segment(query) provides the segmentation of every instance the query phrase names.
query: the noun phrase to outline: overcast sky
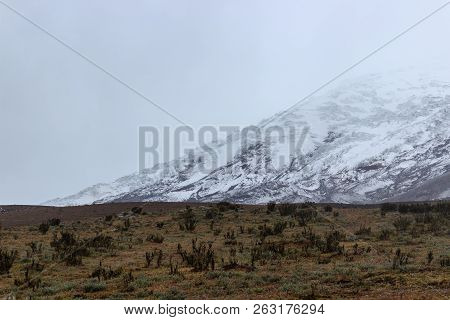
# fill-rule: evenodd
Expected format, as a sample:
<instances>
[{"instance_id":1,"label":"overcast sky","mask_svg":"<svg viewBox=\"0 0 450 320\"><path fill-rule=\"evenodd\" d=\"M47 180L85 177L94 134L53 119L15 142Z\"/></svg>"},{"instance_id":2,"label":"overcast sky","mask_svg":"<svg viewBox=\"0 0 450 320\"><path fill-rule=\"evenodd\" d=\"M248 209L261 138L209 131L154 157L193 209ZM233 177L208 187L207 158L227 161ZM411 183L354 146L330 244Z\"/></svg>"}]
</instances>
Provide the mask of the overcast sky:
<instances>
[{"instance_id":1,"label":"overcast sky","mask_svg":"<svg viewBox=\"0 0 450 320\"><path fill-rule=\"evenodd\" d=\"M0 0L7 3L141 92L190 125L251 125L286 108L344 69L434 10L446 1L376 0L369 1L233 0L145 0L138 1L62 0ZM174 120L116 82L0 4L0 204L30 204L73 193L98 182L106 182L138 170L138 126L178 125ZM349 73L347 77L403 66L409 66L435 61L447 61L450 56L450 5L442 11Z\"/></svg>"}]
</instances>

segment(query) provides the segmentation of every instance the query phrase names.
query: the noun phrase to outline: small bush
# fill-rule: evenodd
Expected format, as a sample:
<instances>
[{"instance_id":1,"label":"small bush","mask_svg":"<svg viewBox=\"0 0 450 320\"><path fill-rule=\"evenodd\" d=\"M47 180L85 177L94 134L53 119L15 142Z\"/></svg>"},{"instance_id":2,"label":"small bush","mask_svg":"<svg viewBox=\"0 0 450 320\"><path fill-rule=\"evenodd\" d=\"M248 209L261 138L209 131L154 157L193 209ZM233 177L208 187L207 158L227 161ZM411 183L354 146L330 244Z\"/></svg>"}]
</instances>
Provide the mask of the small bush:
<instances>
[{"instance_id":1,"label":"small bush","mask_svg":"<svg viewBox=\"0 0 450 320\"><path fill-rule=\"evenodd\" d=\"M397 211L397 204L389 203L385 203L381 204L381 211L382 213L393 212Z\"/></svg>"},{"instance_id":2,"label":"small bush","mask_svg":"<svg viewBox=\"0 0 450 320\"><path fill-rule=\"evenodd\" d=\"M143 212L143 208L139 207L133 207L131 210L132 213L137 214L141 214Z\"/></svg>"},{"instance_id":3,"label":"small bush","mask_svg":"<svg viewBox=\"0 0 450 320\"><path fill-rule=\"evenodd\" d=\"M185 300L186 298L186 296L182 293L175 289L172 289L168 291L163 293L155 293L156 298L162 300Z\"/></svg>"},{"instance_id":4,"label":"small bush","mask_svg":"<svg viewBox=\"0 0 450 320\"><path fill-rule=\"evenodd\" d=\"M121 229L123 231L128 231L131 226L131 222L129 218L126 218L124 221L124 223Z\"/></svg>"},{"instance_id":5,"label":"small bush","mask_svg":"<svg viewBox=\"0 0 450 320\"><path fill-rule=\"evenodd\" d=\"M406 231L412 222L409 218L405 217L398 217L393 223L393 224L397 231Z\"/></svg>"},{"instance_id":6,"label":"small bush","mask_svg":"<svg viewBox=\"0 0 450 320\"><path fill-rule=\"evenodd\" d=\"M254 267L256 261L264 260L269 259L277 259L285 255L286 252L284 240L279 242L266 242L255 245L251 250L251 267Z\"/></svg>"},{"instance_id":7,"label":"small bush","mask_svg":"<svg viewBox=\"0 0 450 320\"><path fill-rule=\"evenodd\" d=\"M209 208L206 210L205 217L207 219L215 219L222 218L223 216L223 214L216 208Z\"/></svg>"},{"instance_id":8,"label":"small bush","mask_svg":"<svg viewBox=\"0 0 450 320\"><path fill-rule=\"evenodd\" d=\"M61 220L57 218L53 218L48 220L48 224L51 226L59 226L61 222Z\"/></svg>"},{"instance_id":9,"label":"small bush","mask_svg":"<svg viewBox=\"0 0 450 320\"><path fill-rule=\"evenodd\" d=\"M165 237L160 234L152 234L148 236L147 236L146 240L154 243L163 243L164 239L164 238Z\"/></svg>"},{"instance_id":10,"label":"small bush","mask_svg":"<svg viewBox=\"0 0 450 320\"><path fill-rule=\"evenodd\" d=\"M295 217L298 221L300 226L305 226L309 223L316 219L317 215L317 211L313 208L304 208L296 211L294 215Z\"/></svg>"},{"instance_id":11,"label":"small bush","mask_svg":"<svg viewBox=\"0 0 450 320\"><path fill-rule=\"evenodd\" d=\"M268 203L267 204L267 212L270 213L274 212L276 208L276 203L272 201Z\"/></svg>"},{"instance_id":12,"label":"small bush","mask_svg":"<svg viewBox=\"0 0 450 320\"><path fill-rule=\"evenodd\" d=\"M326 234L325 239L326 240L322 242L318 240L317 244L320 250L324 253L343 253L343 249L340 245L340 241L341 241L345 239L345 235L338 231L333 231L331 232Z\"/></svg>"},{"instance_id":13,"label":"small bush","mask_svg":"<svg viewBox=\"0 0 450 320\"><path fill-rule=\"evenodd\" d=\"M434 258L433 253L431 250L427 253L427 261L428 265L430 265Z\"/></svg>"},{"instance_id":14,"label":"small bush","mask_svg":"<svg viewBox=\"0 0 450 320\"><path fill-rule=\"evenodd\" d=\"M440 259L440 263L441 267L450 267L450 256L442 256Z\"/></svg>"},{"instance_id":15,"label":"small bush","mask_svg":"<svg viewBox=\"0 0 450 320\"><path fill-rule=\"evenodd\" d=\"M134 287L133 283L135 279L131 271L129 271L129 272L123 275L122 280L123 291L128 292L134 291L135 287Z\"/></svg>"},{"instance_id":16,"label":"small bush","mask_svg":"<svg viewBox=\"0 0 450 320\"><path fill-rule=\"evenodd\" d=\"M297 209L297 204L285 203L283 203L278 205L278 210L281 216L293 216L295 213Z\"/></svg>"},{"instance_id":17,"label":"small bush","mask_svg":"<svg viewBox=\"0 0 450 320\"><path fill-rule=\"evenodd\" d=\"M89 247L97 249L102 248L107 249L112 248L113 244L113 238L110 236L108 236L101 234L89 239L88 239L84 241L87 248L88 247Z\"/></svg>"},{"instance_id":18,"label":"small bush","mask_svg":"<svg viewBox=\"0 0 450 320\"><path fill-rule=\"evenodd\" d=\"M391 231L391 230L386 229L382 229L378 235L377 238L382 241L389 240L392 232Z\"/></svg>"},{"instance_id":19,"label":"small bush","mask_svg":"<svg viewBox=\"0 0 450 320\"><path fill-rule=\"evenodd\" d=\"M179 223L180 230L184 230L192 232L195 230L198 221L197 220L194 214L192 209L188 206L187 206L185 211L181 214L182 222Z\"/></svg>"},{"instance_id":20,"label":"small bush","mask_svg":"<svg viewBox=\"0 0 450 320\"><path fill-rule=\"evenodd\" d=\"M103 267L101 261L99 265L91 274L91 278L97 278L99 282L102 280L107 280L118 277L122 274L122 268L119 268L115 270L110 267L106 268Z\"/></svg>"},{"instance_id":21,"label":"small bush","mask_svg":"<svg viewBox=\"0 0 450 320\"><path fill-rule=\"evenodd\" d=\"M203 242L197 243L197 239L193 239L192 242L191 251L187 252L186 250L182 250L180 244L178 247L178 251L183 261L189 266L193 268L193 271L197 272L206 271L210 269L214 272L215 264L214 251L211 243L207 245Z\"/></svg>"},{"instance_id":22,"label":"small bush","mask_svg":"<svg viewBox=\"0 0 450 320\"><path fill-rule=\"evenodd\" d=\"M54 248L57 252L63 251L76 245L77 241L73 233L62 231L60 234L60 238L58 238L56 234L54 234L53 239L50 244L50 246Z\"/></svg>"},{"instance_id":23,"label":"small bush","mask_svg":"<svg viewBox=\"0 0 450 320\"><path fill-rule=\"evenodd\" d=\"M228 245L236 245L237 243L236 236L234 230L230 231L227 231L225 235L224 233L225 243L223 244Z\"/></svg>"},{"instance_id":24,"label":"small bush","mask_svg":"<svg viewBox=\"0 0 450 320\"><path fill-rule=\"evenodd\" d=\"M360 226L358 230L355 233L355 235L364 236L370 236L371 234L371 227L361 226Z\"/></svg>"},{"instance_id":25,"label":"small bush","mask_svg":"<svg viewBox=\"0 0 450 320\"><path fill-rule=\"evenodd\" d=\"M92 293L102 291L106 289L106 285L104 283L96 282L90 282L84 285L84 292L87 293Z\"/></svg>"},{"instance_id":26,"label":"small bush","mask_svg":"<svg viewBox=\"0 0 450 320\"><path fill-rule=\"evenodd\" d=\"M63 231L60 233L60 237L59 239L55 233L53 239L49 245L56 250L56 256L65 261L67 265L76 266L82 264L82 256L89 256L89 251L87 248L86 244L76 239L73 233Z\"/></svg>"},{"instance_id":27,"label":"small bush","mask_svg":"<svg viewBox=\"0 0 450 320\"><path fill-rule=\"evenodd\" d=\"M218 203L217 202L217 207L220 212L223 212L231 210L237 212L239 208L239 206L226 201L222 201Z\"/></svg>"},{"instance_id":28,"label":"small bush","mask_svg":"<svg viewBox=\"0 0 450 320\"><path fill-rule=\"evenodd\" d=\"M282 234L284 230L285 230L287 226L287 222L276 222L273 228L273 234L276 235Z\"/></svg>"},{"instance_id":29,"label":"small bush","mask_svg":"<svg viewBox=\"0 0 450 320\"><path fill-rule=\"evenodd\" d=\"M399 268L401 266L408 264L410 256L409 254L406 254L399 249L397 249L394 256L393 261L392 267L394 270Z\"/></svg>"},{"instance_id":30,"label":"small bush","mask_svg":"<svg viewBox=\"0 0 450 320\"><path fill-rule=\"evenodd\" d=\"M18 255L17 251L8 251L1 249L0 250L0 275L3 274L8 274Z\"/></svg>"},{"instance_id":31,"label":"small bush","mask_svg":"<svg viewBox=\"0 0 450 320\"><path fill-rule=\"evenodd\" d=\"M38 229L42 234L46 234L48 231L50 227L48 223L47 222L45 223L41 223L38 228Z\"/></svg>"}]
</instances>

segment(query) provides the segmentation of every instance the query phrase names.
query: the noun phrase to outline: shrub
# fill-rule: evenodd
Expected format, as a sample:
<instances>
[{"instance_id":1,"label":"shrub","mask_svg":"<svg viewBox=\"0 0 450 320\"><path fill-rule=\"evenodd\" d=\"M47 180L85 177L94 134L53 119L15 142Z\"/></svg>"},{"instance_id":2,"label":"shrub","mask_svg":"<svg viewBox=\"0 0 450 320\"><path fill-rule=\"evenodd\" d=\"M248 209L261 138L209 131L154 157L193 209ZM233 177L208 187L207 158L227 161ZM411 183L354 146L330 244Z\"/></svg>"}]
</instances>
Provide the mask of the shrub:
<instances>
[{"instance_id":1,"label":"shrub","mask_svg":"<svg viewBox=\"0 0 450 320\"><path fill-rule=\"evenodd\" d=\"M284 240L279 242L265 242L254 246L251 250L251 266L254 267L255 262L261 260L272 259L276 259L280 257L285 255L285 244Z\"/></svg>"},{"instance_id":2,"label":"shrub","mask_svg":"<svg viewBox=\"0 0 450 320\"><path fill-rule=\"evenodd\" d=\"M51 226L59 226L61 222L61 220L57 218L53 218L48 220L48 224Z\"/></svg>"},{"instance_id":3,"label":"shrub","mask_svg":"<svg viewBox=\"0 0 450 320\"><path fill-rule=\"evenodd\" d=\"M101 262L100 262L98 267L91 273L91 278L97 278L99 282L102 280L107 280L118 277L122 274L122 268L117 268L119 269L114 270L110 267L106 268L103 267Z\"/></svg>"},{"instance_id":4,"label":"shrub","mask_svg":"<svg viewBox=\"0 0 450 320\"><path fill-rule=\"evenodd\" d=\"M295 213L297 209L297 204L285 203L281 203L283 204L278 205L278 209L281 216L293 216Z\"/></svg>"},{"instance_id":5,"label":"shrub","mask_svg":"<svg viewBox=\"0 0 450 320\"><path fill-rule=\"evenodd\" d=\"M205 217L207 219L215 219L220 218L224 215L216 208L209 208L206 210Z\"/></svg>"},{"instance_id":6,"label":"shrub","mask_svg":"<svg viewBox=\"0 0 450 320\"><path fill-rule=\"evenodd\" d=\"M73 233L62 231L60 234L61 238L58 238L56 234L53 235L53 239L50 243L50 246L54 248L57 252L63 251L76 245L77 241Z\"/></svg>"},{"instance_id":7,"label":"shrub","mask_svg":"<svg viewBox=\"0 0 450 320\"><path fill-rule=\"evenodd\" d=\"M432 260L434 259L433 252L430 250L427 254L427 263L430 264L431 264Z\"/></svg>"},{"instance_id":8,"label":"shrub","mask_svg":"<svg viewBox=\"0 0 450 320\"><path fill-rule=\"evenodd\" d=\"M311 208L305 208L303 209L297 210L294 215L295 217L298 221L300 226L305 226L310 222L314 220L317 216L317 212L315 209Z\"/></svg>"},{"instance_id":9,"label":"shrub","mask_svg":"<svg viewBox=\"0 0 450 320\"><path fill-rule=\"evenodd\" d=\"M227 231L226 235L225 233L224 235L225 241L225 245L235 245L237 244L236 237L234 230L230 231Z\"/></svg>"},{"instance_id":10,"label":"shrub","mask_svg":"<svg viewBox=\"0 0 450 320\"><path fill-rule=\"evenodd\" d=\"M382 229L379 234L378 237L379 240L383 241L385 240L389 240L391 235L391 231L387 229Z\"/></svg>"},{"instance_id":11,"label":"shrub","mask_svg":"<svg viewBox=\"0 0 450 320\"><path fill-rule=\"evenodd\" d=\"M318 245L319 249L324 253L331 253L335 252L339 253L343 253L343 249L340 245L340 241L344 240L345 239L345 235L338 231L333 231L331 232L326 234L325 239L325 241L321 243L319 241Z\"/></svg>"},{"instance_id":12,"label":"shrub","mask_svg":"<svg viewBox=\"0 0 450 320\"><path fill-rule=\"evenodd\" d=\"M84 292L86 293L90 293L102 291L106 289L106 285L102 283L98 282L94 282L92 281L84 285Z\"/></svg>"},{"instance_id":13,"label":"shrub","mask_svg":"<svg viewBox=\"0 0 450 320\"><path fill-rule=\"evenodd\" d=\"M128 292L134 291L135 288L134 287L133 283L135 279L132 273L132 271L129 271L129 272L123 275L122 280L123 291Z\"/></svg>"},{"instance_id":14,"label":"shrub","mask_svg":"<svg viewBox=\"0 0 450 320\"><path fill-rule=\"evenodd\" d=\"M187 206L185 211L183 212L181 216L182 220L179 225L180 226L180 230L184 230L192 232L195 230L197 223L197 219L196 219L192 209L188 206Z\"/></svg>"},{"instance_id":15,"label":"shrub","mask_svg":"<svg viewBox=\"0 0 450 320\"><path fill-rule=\"evenodd\" d=\"M31 278L30 275L30 268L28 267L26 267L24 271L24 275L23 279L15 279L14 282L15 286L21 286L25 285L27 288L31 288L33 292L34 291L41 286L41 279L39 278Z\"/></svg>"},{"instance_id":16,"label":"shrub","mask_svg":"<svg viewBox=\"0 0 450 320\"><path fill-rule=\"evenodd\" d=\"M143 212L143 208L139 207L133 207L131 210L132 213L137 214L141 214Z\"/></svg>"},{"instance_id":17,"label":"shrub","mask_svg":"<svg viewBox=\"0 0 450 320\"><path fill-rule=\"evenodd\" d=\"M175 289L172 289L168 291L163 293L155 293L156 298L162 300L185 300L186 298L186 296L182 293Z\"/></svg>"},{"instance_id":18,"label":"shrub","mask_svg":"<svg viewBox=\"0 0 450 320\"><path fill-rule=\"evenodd\" d=\"M164 251L155 249L153 252L146 252L145 254L146 266L148 269L151 265L155 257L157 258L156 265L159 268L161 265L163 256L163 252Z\"/></svg>"},{"instance_id":19,"label":"shrub","mask_svg":"<svg viewBox=\"0 0 450 320\"><path fill-rule=\"evenodd\" d=\"M287 226L287 222L276 222L273 229L273 234L276 235L282 234L284 230Z\"/></svg>"},{"instance_id":20,"label":"shrub","mask_svg":"<svg viewBox=\"0 0 450 320\"><path fill-rule=\"evenodd\" d=\"M66 265L73 266L83 265L82 264L82 257L87 255L85 249L81 248L76 248L63 257L63 261L65 261Z\"/></svg>"},{"instance_id":21,"label":"shrub","mask_svg":"<svg viewBox=\"0 0 450 320\"><path fill-rule=\"evenodd\" d=\"M105 221L106 222L111 222L113 220L113 216L111 215L107 215L107 217L106 215L104 219Z\"/></svg>"},{"instance_id":22,"label":"shrub","mask_svg":"<svg viewBox=\"0 0 450 320\"><path fill-rule=\"evenodd\" d=\"M42 252L42 243L39 243L35 241L31 241L33 242L28 243L28 247L29 246L31 251L31 255L37 254ZM28 255L28 250L27 252L27 257Z\"/></svg>"},{"instance_id":23,"label":"shrub","mask_svg":"<svg viewBox=\"0 0 450 320\"><path fill-rule=\"evenodd\" d=\"M164 239L164 238L165 237L160 234L152 234L148 236L147 236L146 240L154 243L163 243Z\"/></svg>"},{"instance_id":24,"label":"shrub","mask_svg":"<svg viewBox=\"0 0 450 320\"><path fill-rule=\"evenodd\" d=\"M105 235L101 234L89 239L84 240L86 247L89 247L97 249L101 248L108 249L112 247L113 242L113 238L111 236L107 236Z\"/></svg>"},{"instance_id":25,"label":"shrub","mask_svg":"<svg viewBox=\"0 0 450 320\"><path fill-rule=\"evenodd\" d=\"M38 228L38 229L42 234L46 234L48 231L50 227L48 223L47 222L45 223L41 223Z\"/></svg>"},{"instance_id":26,"label":"shrub","mask_svg":"<svg viewBox=\"0 0 450 320\"><path fill-rule=\"evenodd\" d=\"M326 205L324 209L325 212L332 212L333 211L333 207L330 205Z\"/></svg>"},{"instance_id":27,"label":"shrub","mask_svg":"<svg viewBox=\"0 0 450 320\"><path fill-rule=\"evenodd\" d=\"M216 204L217 207L220 212L224 212L230 210L236 211L237 212L239 208L239 206L226 201L222 201Z\"/></svg>"},{"instance_id":28,"label":"shrub","mask_svg":"<svg viewBox=\"0 0 450 320\"><path fill-rule=\"evenodd\" d=\"M410 219L406 217L398 217L393 223L393 224L397 231L406 231L407 229L410 225L412 223Z\"/></svg>"},{"instance_id":29,"label":"shrub","mask_svg":"<svg viewBox=\"0 0 450 320\"><path fill-rule=\"evenodd\" d=\"M440 259L440 263L441 267L450 267L450 256L442 256Z\"/></svg>"},{"instance_id":30,"label":"shrub","mask_svg":"<svg viewBox=\"0 0 450 320\"><path fill-rule=\"evenodd\" d=\"M1 249L0 250L0 275L3 274L8 274L18 255L17 251L8 251Z\"/></svg>"},{"instance_id":31,"label":"shrub","mask_svg":"<svg viewBox=\"0 0 450 320\"><path fill-rule=\"evenodd\" d=\"M89 256L89 251L85 243L78 241L72 233L63 231L60 234L61 237L59 239L55 233L53 239L49 245L54 248L56 252L56 256L65 261L67 265L71 265L74 266L82 264L82 256Z\"/></svg>"},{"instance_id":32,"label":"shrub","mask_svg":"<svg viewBox=\"0 0 450 320\"><path fill-rule=\"evenodd\" d=\"M124 221L124 222L123 226L121 230L124 231L128 231L131 225L130 219L128 218L127 217Z\"/></svg>"},{"instance_id":33,"label":"shrub","mask_svg":"<svg viewBox=\"0 0 450 320\"><path fill-rule=\"evenodd\" d=\"M358 230L355 233L355 235L365 236L369 236L371 233L371 227L361 226L360 226Z\"/></svg>"},{"instance_id":34,"label":"shrub","mask_svg":"<svg viewBox=\"0 0 450 320\"><path fill-rule=\"evenodd\" d=\"M197 243L197 239L193 239L192 242L191 252L187 252L186 250L183 250L179 244L178 248L178 252L183 260L188 266L192 267L194 272L206 271L210 269L214 271L215 265L214 250L212 249L212 245L210 242L207 246L204 242Z\"/></svg>"},{"instance_id":35,"label":"shrub","mask_svg":"<svg viewBox=\"0 0 450 320\"><path fill-rule=\"evenodd\" d=\"M178 275L180 274L178 270L178 264L176 264L174 265L172 261L172 257L170 257L169 266L169 275Z\"/></svg>"},{"instance_id":36,"label":"shrub","mask_svg":"<svg viewBox=\"0 0 450 320\"><path fill-rule=\"evenodd\" d=\"M393 203L382 203L381 206L381 211L382 213L393 212L397 211L397 205Z\"/></svg>"},{"instance_id":37,"label":"shrub","mask_svg":"<svg viewBox=\"0 0 450 320\"><path fill-rule=\"evenodd\" d=\"M267 204L267 212L270 213L275 211L276 207L276 203L272 201L268 203Z\"/></svg>"},{"instance_id":38,"label":"shrub","mask_svg":"<svg viewBox=\"0 0 450 320\"><path fill-rule=\"evenodd\" d=\"M272 227L268 226L266 224L258 226L258 228L260 232L260 237L264 239L264 238L268 236L273 235L273 232Z\"/></svg>"},{"instance_id":39,"label":"shrub","mask_svg":"<svg viewBox=\"0 0 450 320\"><path fill-rule=\"evenodd\" d=\"M399 268L401 266L408 264L410 256L409 254L402 253L400 249L397 249L394 256L393 261L392 267L394 270Z\"/></svg>"}]
</instances>

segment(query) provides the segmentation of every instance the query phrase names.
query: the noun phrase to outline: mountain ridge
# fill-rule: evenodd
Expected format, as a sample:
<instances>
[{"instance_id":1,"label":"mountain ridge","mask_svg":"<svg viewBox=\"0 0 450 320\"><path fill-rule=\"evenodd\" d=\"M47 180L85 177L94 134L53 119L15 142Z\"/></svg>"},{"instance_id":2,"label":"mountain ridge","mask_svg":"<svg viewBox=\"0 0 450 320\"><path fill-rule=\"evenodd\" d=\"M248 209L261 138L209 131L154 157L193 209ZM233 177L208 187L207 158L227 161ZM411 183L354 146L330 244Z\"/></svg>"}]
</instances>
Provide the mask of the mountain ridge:
<instances>
[{"instance_id":1,"label":"mountain ridge","mask_svg":"<svg viewBox=\"0 0 450 320\"><path fill-rule=\"evenodd\" d=\"M302 140L301 153L294 154L277 140L258 141L251 137L246 145L238 135L211 145L219 156L219 165L208 172L200 168L213 162L205 151L198 148L192 158L187 157L160 164L151 169L120 178L109 184L97 184L69 197L52 200L44 204L61 206L94 203L132 201L215 201L226 200L243 203L263 203L268 201L370 203L399 199L412 200L421 192L432 200L450 197L450 185L445 182L450 173L450 85L446 74L443 78L408 72L398 72L385 75L373 74L344 82L339 86L260 122L257 127L263 129L274 127L297 129L293 137L285 132L283 138L288 142L293 139ZM426 182L443 179L441 191L420 192L418 188L432 189ZM225 150L230 144L236 148L231 160L225 159ZM289 161L278 163L281 158Z\"/></svg>"}]
</instances>

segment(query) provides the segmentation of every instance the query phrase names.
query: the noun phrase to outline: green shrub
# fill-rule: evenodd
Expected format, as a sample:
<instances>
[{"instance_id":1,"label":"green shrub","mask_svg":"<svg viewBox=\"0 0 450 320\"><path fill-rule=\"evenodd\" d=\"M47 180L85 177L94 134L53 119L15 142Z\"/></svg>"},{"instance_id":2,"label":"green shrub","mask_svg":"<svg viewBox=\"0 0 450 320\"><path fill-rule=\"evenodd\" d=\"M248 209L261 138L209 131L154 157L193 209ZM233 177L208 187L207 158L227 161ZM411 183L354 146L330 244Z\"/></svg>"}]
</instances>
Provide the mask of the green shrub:
<instances>
[{"instance_id":1,"label":"green shrub","mask_svg":"<svg viewBox=\"0 0 450 320\"><path fill-rule=\"evenodd\" d=\"M9 274L9 272L13 265L18 255L18 252L14 250L15 251L8 251L1 249L0 250L0 275L3 274Z\"/></svg>"},{"instance_id":2,"label":"green shrub","mask_svg":"<svg viewBox=\"0 0 450 320\"><path fill-rule=\"evenodd\" d=\"M102 291L106 289L106 285L104 283L96 282L92 281L84 285L84 292L86 293L90 293Z\"/></svg>"},{"instance_id":3,"label":"green shrub","mask_svg":"<svg viewBox=\"0 0 450 320\"><path fill-rule=\"evenodd\" d=\"M175 289L172 289L168 291L163 293L155 293L156 298L162 300L185 300L186 298L186 296L182 293Z\"/></svg>"},{"instance_id":4,"label":"green shrub","mask_svg":"<svg viewBox=\"0 0 450 320\"><path fill-rule=\"evenodd\" d=\"M48 223L47 222L45 223L41 223L38 228L38 229L42 234L46 234L48 231L50 227Z\"/></svg>"},{"instance_id":5,"label":"green shrub","mask_svg":"<svg viewBox=\"0 0 450 320\"><path fill-rule=\"evenodd\" d=\"M181 248L181 245L178 245L178 251L183 261L189 266L193 268L193 271L197 272L206 271L210 269L213 270L215 269L215 263L214 250L212 249L212 245L210 242L207 246L204 242L197 243L197 239L193 239L192 242L191 251L189 252Z\"/></svg>"},{"instance_id":6,"label":"green shrub","mask_svg":"<svg viewBox=\"0 0 450 320\"><path fill-rule=\"evenodd\" d=\"M409 218L405 217L398 217L393 223L393 224L397 231L406 231L411 224L412 222Z\"/></svg>"},{"instance_id":7,"label":"green shrub","mask_svg":"<svg viewBox=\"0 0 450 320\"><path fill-rule=\"evenodd\" d=\"M382 213L393 212L397 211L397 204L391 203L385 203L381 204L381 211Z\"/></svg>"},{"instance_id":8,"label":"green shrub","mask_svg":"<svg viewBox=\"0 0 450 320\"><path fill-rule=\"evenodd\" d=\"M195 230L198 221L197 220L194 214L192 209L188 206L187 205L186 209L181 215L182 222L179 223L180 230L184 230L192 232Z\"/></svg>"},{"instance_id":9,"label":"green shrub","mask_svg":"<svg viewBox=\"0 0 450 320\"><path fill-rule=\"evenodd\" d=\"M164 238L165 237L160 234L152 234L148 236L147 236L146 240L154 243L163 243L164 239Z\"/></svg>"},{"instance_id":10,"label":"green shrub","mask_svg":"<svg viewBox=\"0 0 450 320\"><path fill-rule=\"evenodd\" d=\"M278 205L278 210L281 216L293 216L295 213L297 209L297 204L285 203L283 203Z\"/></svg>"}]
</instances>

